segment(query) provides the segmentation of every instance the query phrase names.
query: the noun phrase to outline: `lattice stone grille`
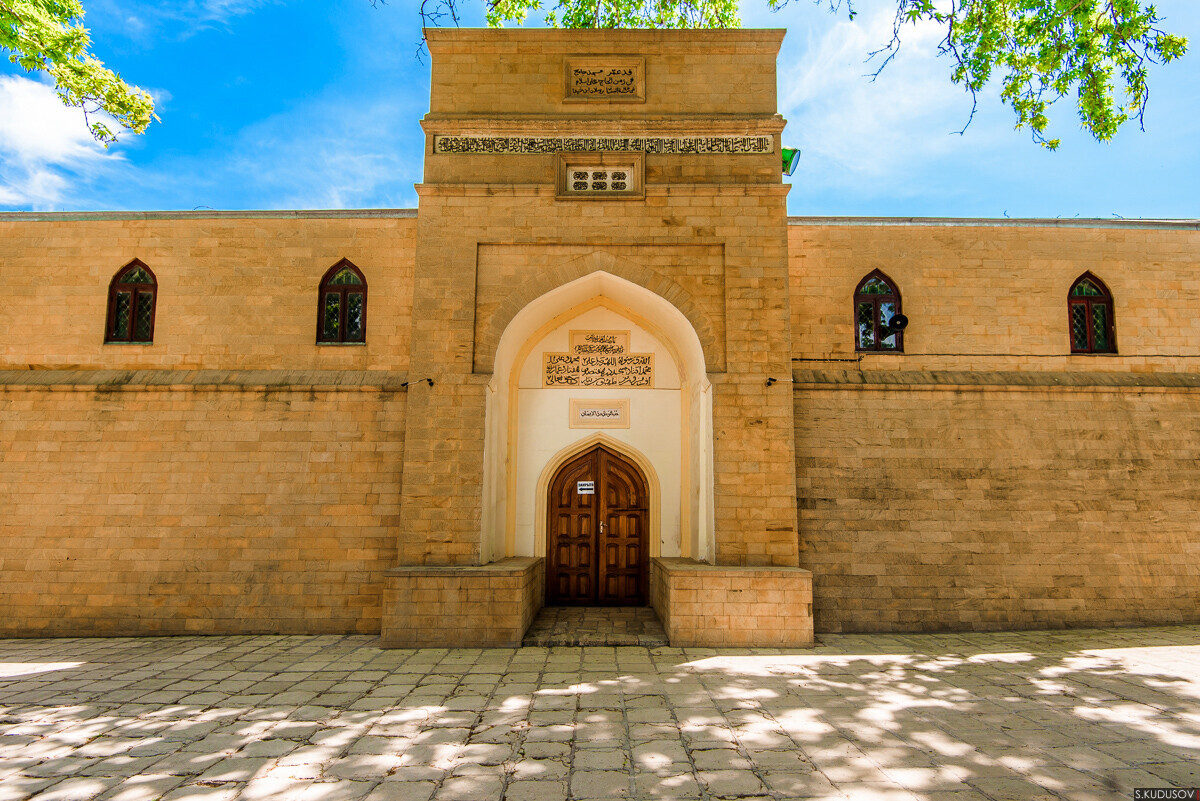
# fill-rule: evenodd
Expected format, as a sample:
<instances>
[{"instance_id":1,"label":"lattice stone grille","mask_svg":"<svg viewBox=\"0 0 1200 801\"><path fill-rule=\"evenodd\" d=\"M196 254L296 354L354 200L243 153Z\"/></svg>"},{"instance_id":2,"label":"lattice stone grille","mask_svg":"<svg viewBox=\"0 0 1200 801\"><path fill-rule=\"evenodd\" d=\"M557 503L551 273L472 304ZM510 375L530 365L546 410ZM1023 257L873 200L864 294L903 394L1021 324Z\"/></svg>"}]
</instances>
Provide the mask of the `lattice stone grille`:
<instances>
[{"instance_id":1,"label":"lattice stone grille","mask_svg":"<svg viewBox=\"0 0 1200 801\"><path fill-rule=\"evenodd\" d=\"M617 192L627 191L631 188L630 177L632 173L632 166L598 169L592 168L568 167L568 191L575 193Z\"/></svg>"}]
</instances>

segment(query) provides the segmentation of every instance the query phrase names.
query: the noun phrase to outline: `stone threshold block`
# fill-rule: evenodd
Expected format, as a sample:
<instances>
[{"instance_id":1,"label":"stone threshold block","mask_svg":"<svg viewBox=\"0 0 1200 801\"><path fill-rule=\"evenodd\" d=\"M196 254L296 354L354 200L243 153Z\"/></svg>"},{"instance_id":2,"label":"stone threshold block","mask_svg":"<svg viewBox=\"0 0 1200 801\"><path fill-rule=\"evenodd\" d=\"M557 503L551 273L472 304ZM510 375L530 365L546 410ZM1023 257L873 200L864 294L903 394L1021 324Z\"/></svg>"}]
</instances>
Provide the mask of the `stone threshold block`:
<instances>
[{"instance_id":1,"label":"stone threshold block","mask_svg":"<svg viewBox=\"0 0 1200 801\"><path fill-rule=\"evenodd\" d=\"M812 608L812 573L806 569L785 567L716 566L680 558L653 558L651 562L651 602L666 630L671 647L806 647L814 644Z\"/></svg>"},{"instance_id":2,"label":"stone threshold block","mask_svg":"<svg viewBox=\"0 0 1200 801\"><path fill-rule=\"evenodd\" d=\"M544 602L544 558L507 558L481 566L401 566L385 571L381 639L383 647L520 647L525 632Z\"/></svg>"}]
</instances>

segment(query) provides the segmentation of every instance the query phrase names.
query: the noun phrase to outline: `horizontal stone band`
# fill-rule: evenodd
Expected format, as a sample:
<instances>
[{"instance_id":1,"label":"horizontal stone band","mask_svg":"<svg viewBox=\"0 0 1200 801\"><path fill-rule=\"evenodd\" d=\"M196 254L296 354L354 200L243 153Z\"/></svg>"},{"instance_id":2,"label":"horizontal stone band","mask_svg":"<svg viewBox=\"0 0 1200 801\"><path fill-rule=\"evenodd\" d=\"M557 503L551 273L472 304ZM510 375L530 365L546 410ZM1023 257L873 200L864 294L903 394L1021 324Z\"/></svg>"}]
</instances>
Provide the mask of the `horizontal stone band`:
<instances>
[{"instance_id":1,"label":"horizontal stone band","mask_svg":"<svg viewBox=\"0 0 1200 801\"><path fill-rule=\"evenodd\" d=\"M562 152L643 152L653 154L768 154L773 152L773 137L764 135L746 136L660 137L501 137L479 136L434 136L434 152L440 154L544 154Z\"/></svg>"}]
</instances>

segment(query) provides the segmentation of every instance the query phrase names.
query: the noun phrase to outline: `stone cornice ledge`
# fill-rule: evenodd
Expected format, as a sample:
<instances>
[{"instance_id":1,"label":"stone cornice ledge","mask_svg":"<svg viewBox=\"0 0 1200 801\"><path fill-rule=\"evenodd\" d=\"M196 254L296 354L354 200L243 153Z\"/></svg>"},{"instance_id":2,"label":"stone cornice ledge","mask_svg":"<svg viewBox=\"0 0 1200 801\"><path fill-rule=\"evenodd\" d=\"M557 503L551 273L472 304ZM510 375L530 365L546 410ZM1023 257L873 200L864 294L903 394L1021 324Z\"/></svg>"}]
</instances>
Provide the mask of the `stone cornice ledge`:
<instances>
[{"instance_id":1,"label":"stone cornice ledge","mask_svg":"<svg viewBox=\"0 0 1200 801\"><path fill-rule=\"evenodd\" d=\"M610 137L656 137L774 135L782 132L787 122L779 115L679 116L648 116L642 119L625 115L619 117L595 115L583 117L568 117L545 115L470 117L429 114L420 123L427 134L441 136L513 136L545 138L559 136Z\"/></svg>"},{"instance_id":2,"label":"stone cornice ledge","mask_svg":"<svg viewBox=\"0 0 1200 801\"><path fill-rule=\"evenodd\" d=\"M530 28L493 29L479 28L425 28L424 33L427 46L432 56L454 53L482 54L491 53L544 55L549 54L572 55L648 55L654 53L701 53L708 54L755 53L776 54L787 32L782 29L681 29L662 30L640 29L562 29Z\"/></svg>"},{"instance_id":3,"label":"stone cornice ledge","mask_svg":"<svg viewBox=\"0 0 1200 801\"><path fill-rule=\"evenodd\" d=\"M265 391L270 390L401 391L408 374L404 372L340 370L180 370L29 369L25 370L0 370L0 389L47 389L111 391L122 390L191 390L200 389Z\"/></svg>"},{"instance_id":4,"label":"stone cornice ledge","mask_svg":"<svg viewBox=\"0 0 1200 801\"><path fill-rule=\"evenodd\" d=\"M440 196L457 197L544 197L552 199L557 197L556 187L543 184L477 184L444 182L416 184L415 188L419 197L436 197ZM791 184L769 183L722 183L718 184L646 184L645 196L710 196L725 195L758 196L786 195L790 190ZM563 202L599 202L632 203L643 202L642 198L630 197L597 198L593 197L582 198L569 197L562 198Z\"/></svg>"},{"instance_id":5,"label":"stone cornice ledge","mask_svg":"<svg viewBox=\"0 0 1200 801\"><path fill-rule=\"evenodd\" d=\"M1158 390L1200 389L1200 373L1089 372L1033 371L973 371L805 370L793 370L794 389L922 389L970 390L981 389L1025 390L1056 389L1109 390L1135 389Z\"/></svg>"}]
</instances>

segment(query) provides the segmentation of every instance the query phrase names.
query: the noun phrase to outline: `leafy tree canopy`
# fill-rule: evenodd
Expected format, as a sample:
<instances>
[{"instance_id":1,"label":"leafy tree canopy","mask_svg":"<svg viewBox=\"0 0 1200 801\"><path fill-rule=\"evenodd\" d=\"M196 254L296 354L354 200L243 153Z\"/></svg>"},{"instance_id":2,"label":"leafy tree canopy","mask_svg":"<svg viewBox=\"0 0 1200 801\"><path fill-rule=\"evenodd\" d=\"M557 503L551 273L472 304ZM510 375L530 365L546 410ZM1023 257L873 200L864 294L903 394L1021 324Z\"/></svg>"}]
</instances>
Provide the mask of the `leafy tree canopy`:
<instances>
[{"instance_id":1,"label":"leafy tree canopy","mask_svg":"<svg viewBox=\"0 0 1200 801\"><path fill-rule=\"evenodd\" d=\"M1046 138L1049 108L1055 101L1073 94L1081 125L1098 141L1109 141L1121 125L1133 118L1142 126L1149 94L1147 65L1169 62L1185 54L1188 39L1162 30L1156 7L1138 0L897 0L892 37L870 56L878 59L880 71L896 55L906 25L932 21L946 30L938 52L950 58L952 82L963 86L974 98L994 76L1001 82L1001 100L1015 112L1018 128L1028 128L1036 142L1051 149L1058 148L1060 140ZM717 28L738 27L737 0L557 0L552 7L543 8L543 0L483 0L489 26L523 22L531 11L544 11L548 25L581 28L596 27ZM425 25L457 21L458 5L471 0L423 0L420 11ZM814 0L834 12L855 16L854 0ZM788 5L789 0L765 0L773 11Z\"/></svg>"},{"instance_id":2,"label":"leafy tree canopy","mask_svg":"<svg viewBox=\"0 0 1200 801\"><path fill-rule=\"evenodd\" d=\"M153 101L148 93L125 82L91 53L89 33L82 23L84 10L79 0L0 0L0 51L7 51L11 62L29 71L45 71L54 79L56 92L65 105L83 110L93 137L106 146L117 140L117 134L102 121L88 118L101 110L133 133L142 133L154 117Z\"/></svg>"}]
</instances>

